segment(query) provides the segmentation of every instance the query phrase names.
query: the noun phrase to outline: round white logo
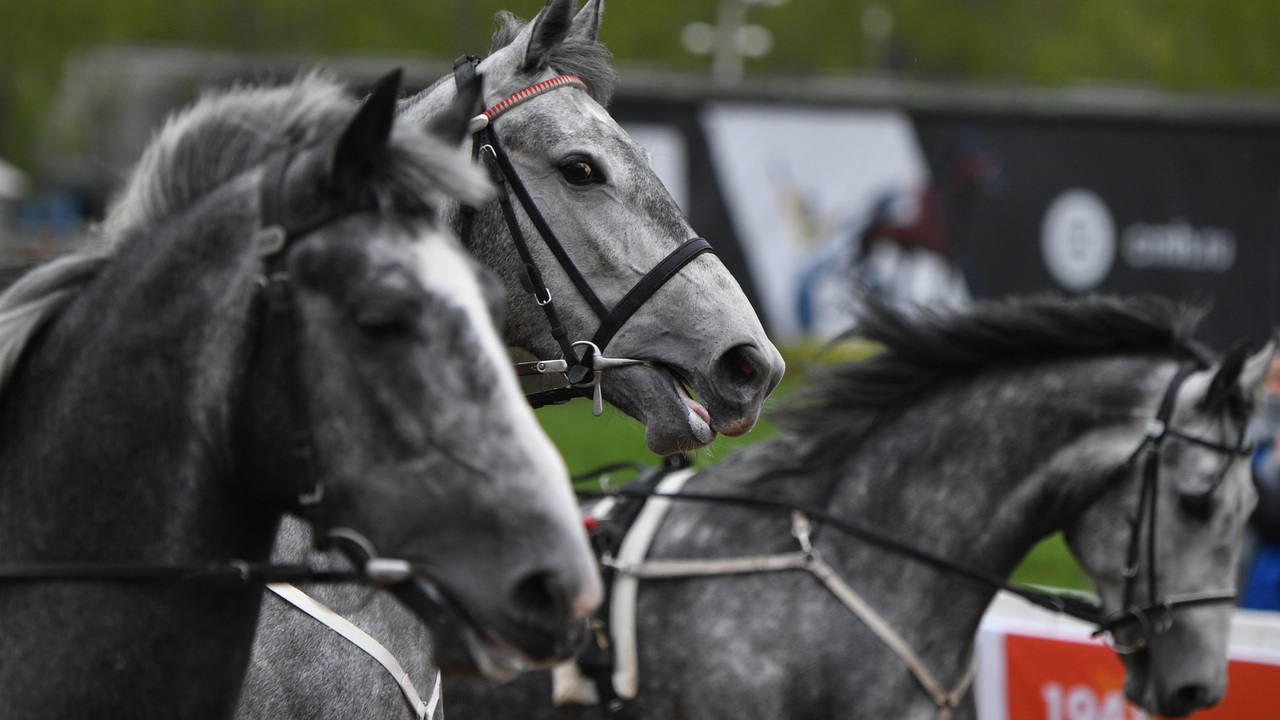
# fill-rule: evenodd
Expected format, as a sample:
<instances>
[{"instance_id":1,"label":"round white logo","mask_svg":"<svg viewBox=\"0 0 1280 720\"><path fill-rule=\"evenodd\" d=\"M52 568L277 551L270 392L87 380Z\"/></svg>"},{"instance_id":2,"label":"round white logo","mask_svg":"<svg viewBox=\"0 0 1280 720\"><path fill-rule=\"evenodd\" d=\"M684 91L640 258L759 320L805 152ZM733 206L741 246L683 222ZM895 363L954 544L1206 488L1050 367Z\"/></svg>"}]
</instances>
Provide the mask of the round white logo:
<instances>
[{"instance_id":1,"label":"round white logo","mask_svg":"<svg viewBox=\"0 0 1280 720\"><path fill-rule=\"evenodd\" d=\"M1081 188L1074 188L1063 192L1051 202L1043 218L1041 233L1041 248L1046 267L1055 280L1065 289L1076 292L1083 292L1095 288L1105 279L1114 262L1116 243L1114 222L1107 206L1095 192Z\"/></svg>"}]
</instances>

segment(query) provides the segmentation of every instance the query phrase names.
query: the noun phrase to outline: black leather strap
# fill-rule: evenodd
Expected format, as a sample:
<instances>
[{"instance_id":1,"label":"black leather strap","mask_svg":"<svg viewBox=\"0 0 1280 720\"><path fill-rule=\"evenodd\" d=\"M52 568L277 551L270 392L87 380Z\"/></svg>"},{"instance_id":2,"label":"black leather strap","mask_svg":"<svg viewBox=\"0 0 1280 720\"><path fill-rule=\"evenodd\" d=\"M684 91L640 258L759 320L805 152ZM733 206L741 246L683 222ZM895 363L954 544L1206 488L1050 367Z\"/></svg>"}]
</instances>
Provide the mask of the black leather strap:
<instances>
[{"instance_id":1,"label":"black leather strap","mask_svg":"<svg viewBox=\"0 0 1280 720\"><path fill-rule=\"evenodd\" d=\"M510 199L508 178L518 178L503 171L497 155L496 138L490 127L477 134L477 143L485 143L479 153L497 189L496 196L514 244L522 262L519 278L523 288L533 296L537 304L541 307L548 322L552 336L560 347L565 359L577 365L578 358L563 322L559 319L551 294L544 281L531 253ZM586 372L575 367L570 379L571 383L577 384L586 378Z\"/></svg>"},{"instance_id":2,"label":"black leather strap","mask_svg":"<svg viewBox=\"0 0 1280 720\"><path fill-rule=\"evenodd\" d=\"M547 246L551 251L579 292L599 318L604 319L609 313L608 308L590 286L537 207L498 140L491 127L483 131L486 143L494 149L494 157L504 176L508 179L510 187Z\"/></svg>"},{"instance_id":3,"label":"black leather strap","mask_svg":"<svg viewBox=\"0 0 1280 720\"><path fill-rule=\"evenodd\" d=\"M660 288L686 265L701 254L714 251L708 241L698 236L687 241L663 260L643 277L619 302L602 322L592 341L595 345L603 350L626 321Z\"/></svg>"}]
</instances>

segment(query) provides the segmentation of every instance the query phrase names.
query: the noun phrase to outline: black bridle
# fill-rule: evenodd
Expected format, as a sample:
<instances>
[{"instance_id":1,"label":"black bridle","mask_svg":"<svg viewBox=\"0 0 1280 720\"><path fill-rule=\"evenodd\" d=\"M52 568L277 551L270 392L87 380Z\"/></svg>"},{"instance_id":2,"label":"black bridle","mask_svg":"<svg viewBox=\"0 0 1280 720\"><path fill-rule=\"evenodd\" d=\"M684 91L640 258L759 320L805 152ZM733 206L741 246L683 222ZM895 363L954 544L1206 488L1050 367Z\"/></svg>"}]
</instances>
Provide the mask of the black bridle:
<instances>
[{"instance_id":1,"label":"black bridle","mask_svg":"<svg viewBox=\"0 0 1280 720\"><path fill-rule=\"evenodd\" d=\"M1123 609L1109 614L1101 604L1077 595L1052 593L1012 584L1003 578L956 563L881 532L817 509L785 501L763 498L687 492L665 493L653 491L656 479L603 492L579 492L581 498L615 495L642 500L652 497L800 513L839 532L951 574L958 575L995 590L1006 591L1042 608L1079 619L1097 627L1095 634L1110 633L1113 647L1120 654L1134 653L1146 649L1150 635L1168 631L1174 610L1215 604L1234 605L1238 595L1226 590L1190 595L1160 597L1156 582L1156 496L1158 492L1160 455L1166 439L1174 438L1232 456L1248 454L1243 424L1235 446L1209 440L1169 427L1180 385L1202 365L1191 361L1180 364L1164 393L1155 417L1149 422L1146 435L1135 450L1107 477L1107 484L1131 471L1139 461L1143 462L1140 507L1128 544ZM1138 604L1139 557L1145 528L1147 595L1144 604ZM1205 501L1219 488L1231 466L1229 461L1217 479L1198 499ZM1124 644L1115 640L1116 631L1133 628L1138 633L1133 641ZM667 463L659 472L688 465ZM587 479L580 475L574 482Z\"/></svg>"},{"instance_id":2,"label":"black bridle","mask_svg":"<svg viewBox=\"0 0 1280 720\"><path fill-rule=\"evenodd\" d=\"M1229 445L1186 433L1170 426L1177 394L1182 384L1199 367L1194 362L1180 363L1163 396L1155 418L1149 423L1146 436L1121 469L1130 467L1142 458L1143 464L1138 512L1132 524L1126 559L1122 609L1105 617L1099 624L1095 634L1110 633L1112 646L1118 654L1138 653L1147 646L1150 635L1163 633L1171 626L1173 610L1198 606L1220 604L1234 605L1238 596L1235 592L1217 591L1187 595L1161 597L1158 584L1157 545L1157 514L1160 455L1166 441L1173 438L1232 457L1249 454L1243 422L1236 443ZM1206 503L1221 485L1232 463L1228 460L1219 475L1206 490L1194 498L1196 503ZM1131 642L1120 642L1116 632L1125 627L1136 628L1137 634ZM1138 600L1140 568L1145 563L1146 598ZM1145 528L1146 563L1141 559Z\"/></svg>"},{"instance_id":3,"label":"black bridle","mask_svg":"<svg viewBox=\"0 0 1280 720\"><path fill-rule=\"evenodd\" d=\"M711 246L703 237L691 238L669 254L637 282L611 310L599 296L576 265L540 211L503 148L493 124L497 117L519 104L548 91L564 87L587 88L578 77L563 75L533 85L504 99L472 120L473 156L485 165L497 189L497 200L520 260L519 279L523 288L542 310L563 356L563 365L553 360L519 364L516 371L525 375L563 373L569 383L568 387L530 394L527 398L534 407L562 403L577 397L593 397L596 415L601 411L601 372L626 365L649 364L644 361L605 357L604 352L615 335L639 308L686 265L701 254L714 252ZM589 341L571 339L555 308L554 300L531 253L511 200L512 193L563 270L600 321L598 329ZM460 89L475 76L480 58L462 55L454 64L455 82ZM470 244L475 208L464 207L459 235L464 245Z\"/></svg>"}]
</instances>

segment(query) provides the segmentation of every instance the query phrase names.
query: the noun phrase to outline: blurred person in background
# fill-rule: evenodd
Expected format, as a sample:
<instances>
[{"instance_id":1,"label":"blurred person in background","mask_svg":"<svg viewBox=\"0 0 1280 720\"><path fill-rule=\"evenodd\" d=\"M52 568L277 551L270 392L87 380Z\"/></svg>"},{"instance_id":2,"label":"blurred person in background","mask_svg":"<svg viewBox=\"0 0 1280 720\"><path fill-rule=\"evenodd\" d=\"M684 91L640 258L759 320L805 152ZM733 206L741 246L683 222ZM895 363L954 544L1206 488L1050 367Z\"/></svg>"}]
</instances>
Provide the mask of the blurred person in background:
<instances>
[{"instance_id":1,"label":"blurred person in background","mask_svg":"<svg viewBox=\"0 0 1280 720\"><path fill-rule=\"evenodd\" d=\"M1280 443L1280 353L1272 361L1267 375L1262 403L1249 428L1249 438L1255 446L1252 462L1253 480L1258 493L1258 504L1250 519L1246 538L1240 606L1245 608L1280 611L1280 455L1277 447Z\"/></svg>"}]
</instances>

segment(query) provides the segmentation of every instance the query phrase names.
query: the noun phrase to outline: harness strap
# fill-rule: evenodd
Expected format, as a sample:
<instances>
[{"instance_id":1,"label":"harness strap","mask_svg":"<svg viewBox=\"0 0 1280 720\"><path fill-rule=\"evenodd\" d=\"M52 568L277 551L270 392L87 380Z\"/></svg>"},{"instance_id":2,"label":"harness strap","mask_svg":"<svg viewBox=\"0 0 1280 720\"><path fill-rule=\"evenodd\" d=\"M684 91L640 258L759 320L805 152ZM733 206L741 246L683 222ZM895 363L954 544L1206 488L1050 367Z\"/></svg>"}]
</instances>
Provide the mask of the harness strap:
<instances>
[{"instance_id":1,"label":"harness strap","mask_svg":"<svg viewBox=\"0 0 1280 720\"><path fill-rule=\"evenodd\" d=\"M672 579L804 569L814 576L893 652L900 658L937 707L939 720L948 720L972 685L975 669L972 660L959 682L949 690L942 685L904 638L828 564L811 551L808 544L807 521L802 516L796 519L797 536L805 550L800 552L718 559L666 559L630 561L630 553L624 560L625 542L618 559L604 558L603 564L615 570L620 576L615 582L615 603L620 584L629 579L633 583L642 579ZM620 655L625 650L630 653L634 639L634 616L621 618L615 613L611 624L620 662L615 674L615 686L619 673L629 681L636 676L637 660ZM665 505L656 513L638 518L633 531L648 532L648 527L657 525L666 510ZM634 688L628 695L624 692L629 686L615 688L619 696L629 699L635 696ZM632 625L619 625L620 620L629 620Z\"/></svg>"},{"instance_id":2,"label":"harness strap","mask_svg":"<svg viewBox=\"0 0 1280 720\"><path fill-rule=\"evenodd\" d=\"M320 602L311 597L293 585L285 583L271 583L266 587L283 600L331 629L352 643L375 660L394 678L416 720L423 720L433 716L440 701L442 678L438 669L430 700L425 702L421 698L407 673L392 653L374 638Z\"/></svg>"},{"instance_id":3,"label":"harness strap","mask_svg":"<svg viewBox=\"0 0 1280 720\"><path fill-rule=\"evenodd\" d=\"M477 152L484 163L497 190L497 200L522 263L519 279L523 288L533 296L535 303L544 311L552 335L567 360L577 360L566 328L556 312L551 293L542 277L521 229L508 193L508 189L522 186L508 182L508 178L513 176L504 171L499 160L501 150L495 134L487 128L476 139L477 143L484 143ZM586 287L586 280L566 256L562 262L569 262L566 271L579 288ZM549 247L563 249L548 227L545 232L539 227L539 231ZM571 382L580 382L585 376L584 370L577 379L571 378ZM592 294L589 299L599 300Z\"/></svg>"},{"instance_id":4,"label":"harness strap","mask_svg":"<svg viewBox=\"0 0 1280 720\"><path fill-rule=\"evenodd\" d=\"M953 711L969 690L974 677L975 667L971 660L963 677L952 689L946 690L898 632L827 564L817 556L812 556L805 568L818 579L891 650L905 663L913 675L938 708L938 720L949 720Z\"/></svg>"},{"instance_id":5,"label":"harness strap","mask_svg":"<svg viewBox=\"0 0 1280 720\"><path fill-rule=\"evenodd\" d=\"M491 127L487 127L477 135L477 141L483 143L492 149L494 161L508 180L511 189L537 231L584 299L599 318L603 319L609 314L609 310L602 300L598 297L559 240L522 182L516 170ZM517 239L517 244L523 244L524 240L521 234ZM508 217L508 227L516 227Z\"/></svg>"},{"instance_id":6,"label":"harness strap","mask_svg":"<svg viewBox=\"0 0 1280 720\"><path fill-rule=\"evenodd\" d=\"M620 699L633 699L638 691L638 653L636 637L636 604L639 578L620 573L615 579L610 594L609 619L616 666L612 678L613 689ZM656 495L647 500L619 548L617 558L622 564L637 565L642 562L672 500ZM672 473L662 480L656 488L658 494L676 494L694 473L693 468Z\"/></svg>"},{"instance_id":7,"label":"harness strap","mask_svg":"<svg viewBox=\"0 0 1280 720\"><path fill-rule=\"evenodd\" d=\"M476 132L491 123L498 117L513 107L540 94L562 87L573 87L586 91L590 91L586 83L576 76L568 75L561 75L528 87L504 99L486 110L472 121L478 125L480 118L485 118L485 126L473 127L472 132Z\"/></svg>"},{"instance_id":8,"label":"harness strap","mask_svg":"<svg viewBox=\"0 0 1280 720\"><path fill-rule=\"evenodd\" d=\"M696 237L687 241L647 273L618 303L603 320L591 342L603 350L626 321L660 288L686 265L701 254L714 251L708 241L700 237Z\"/></svg>"},{"instance_id":9,"label":"harness strap","mask_svg":"<svg viewBox=\"0 0 1280 720\"><path fill-rule=\"evenodd\" d=\"M324 485L315 466L315 445L312 420L300 369L299 327L291 276L285 263L285 248L293 241L329 221L328 211L309 222L294 221L288 214L285 199L285 184L294 153L292 148L287 148L270 158L264 168L259 191L261 227L253 239L254 250L263 261L263 275L260 279L259 324L255 353L266 353L273 376L289 378L267 390L276 394L275 403L259 402L268 407L274 406L276 415L273 419L288 443L280 459L282 467L274 468L276 472L295 479L295 486L289 489L290 497L278 498L311 522L315 546L323 547L326 540L326 518L324 514ZM250 491L262 495L261 487ZM267 501L278 500L268 495Z\"/></svg>"},{"instance_id":10,"label":"harness strap","mask_svg":"<svg viewBox=\"0 0 1280 720\"><path fill-rule=\"evenodd\" d=\"M791 553L730 558L706 559L664 559L648 560L638 563L626 563L613 558L603 558L602 564L613 569L620 574L640 579L668 579L768 572L805 568L808 558L806 552Z\"/></svg>"},{"instance_id":11,"label":"harness strap","mask_svg":"<svg viewBox=\"0 0 1280 720\"><path fill-rule=\"evenodd\" d=\"M279 582L338 583L346 584L364 582L363 576L356 572L316 570L304 565L281 565L247 562L240 559L218 562L162 565L135 563L81 563L0 565L0 584L30 582L181 582L190 581L229 582L245 584L265 584Z\"/></svg>"},{"instance_id":12,"label":"harness strap","mask_svg":"<svg viewBox=\"0 0 1280 720\"><path fill-rule=\"evenodd\" d=\"M1147 572L1149 605L1154 603L1158 595L1156 571L1156 537L1159 459L1158 452L1168 432L1179 389L1183 383L1197 368L1193 362L1184 362L1179 364L1158 405L1157 412L1148 429L1146 438L1133 455L1135 459L1144 452L1148 453L1143 468L1140 490L1138 514L1127 551L1125 572L1126 578L1123 601L1125 611L1135 607L1137 590L1138 562L1142 524L1146 524L1148 532L1147 543Z\"/></svg>"}]
</instances>

